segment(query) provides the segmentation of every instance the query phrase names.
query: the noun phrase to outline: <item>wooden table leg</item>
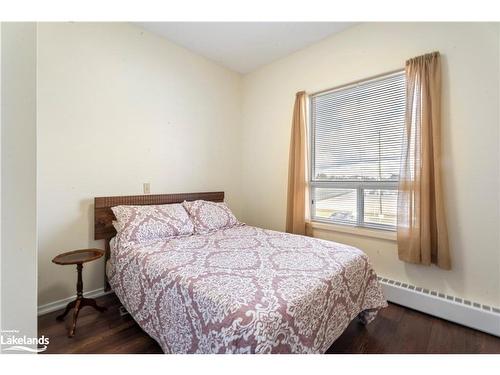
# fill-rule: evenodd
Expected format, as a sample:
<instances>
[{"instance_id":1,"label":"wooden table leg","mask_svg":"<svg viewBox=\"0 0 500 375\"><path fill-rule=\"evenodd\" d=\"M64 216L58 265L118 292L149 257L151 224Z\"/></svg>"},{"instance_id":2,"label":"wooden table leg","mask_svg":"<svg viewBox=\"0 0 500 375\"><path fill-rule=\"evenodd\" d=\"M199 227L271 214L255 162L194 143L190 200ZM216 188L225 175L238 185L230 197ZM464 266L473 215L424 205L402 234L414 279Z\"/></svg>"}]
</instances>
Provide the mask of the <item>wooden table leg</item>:
<instances>
[{"instance_id":1,"label":"wooden table leg","mask_svg":"<svg viewBox=\"0 0 500 375\"><path fill-rule=\"evenodd\" d=\"M81 308L80 303L81 305L81 300L79 299L77 299L74 311L73 318L72 326L69 332L68 337L73 337L75 333L76 325L77 320L79 312Z\"/></svg>"},{"instance_id":2,"label":"wooden table leg","mask_svg":"<svg viewBox=\"0 0 500 375\"><path fill-rule=\"evenodd\" d=\"M102 312L106 311L108 309L106 307L97 305L95 299L87 298L82 298L81 301L81 307L88 306L92 307L97 310L97 311Z\"/></svg>"},{"instance_id":3,"label":"wooden table leg","mask_svg":"<svg viewBox=\"0 0 500 375\"><path fill-rule=\"evenodd\" d=\"M90 306L101 312L107 311L107 308L102 306L98 306L95 300L93 299L83 297L82 264L77 264L77 271L78 275L77 280L77 299L69 303L66 307L65 311L60 315L55 318L61 322L73 307L74 308L73 321L69 332L67 337L73 337L75 333L77 320L79 312L82 308L86 306Z\"/></svg>"},{"instance_id":4,"label":"wooden table leg","mask_svg":"<svg viewBox=\"0 0 500 375\"><path fill-rule=\"evenodd\" d=\"M72 308L74 308L76 304L76 300L69 302L66 307L65 311L63 313L56 317L56 320L61 321L63 321L66 316Z\"/></svg>"},{"instance_id":5,"label":"wooden table leg","mask_svg":"<svg viewBox=\"0 0 500 375\"><path fill-rule=\"evenodd\" d=\"M75 332L77 319L78 318L79 310L84 306L81 306L81 301L83 297L83 287L82 272L83 266L81 263L77 265L77 298L75 302L75 306L74 309L72 326L69 332L69 337L73 337Z\"/></svg>"},{"instance_id":6,"label":"wooden table leg","mask_svg":"<svg viewBox=\"0 0 500 375\"><path fill-rule=\"evenodd\" d=\"M79 299L83 298L83 285L82 274L83 264L79 263L81 264L77 264L77 299Z\"/></svg>"}]
</instances>

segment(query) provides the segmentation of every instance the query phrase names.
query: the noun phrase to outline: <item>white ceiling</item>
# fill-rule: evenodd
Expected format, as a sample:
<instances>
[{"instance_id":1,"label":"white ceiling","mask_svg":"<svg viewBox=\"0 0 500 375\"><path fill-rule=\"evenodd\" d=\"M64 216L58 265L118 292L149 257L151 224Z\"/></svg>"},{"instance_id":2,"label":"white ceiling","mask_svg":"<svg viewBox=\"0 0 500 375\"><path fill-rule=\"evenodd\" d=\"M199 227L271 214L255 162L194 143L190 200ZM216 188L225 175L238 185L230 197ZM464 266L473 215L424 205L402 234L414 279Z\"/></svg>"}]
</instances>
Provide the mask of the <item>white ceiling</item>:
<instances>
[{"instance_id":1,"label":"white ceiling","mask_svg":"<svg viewBox=\"0 0 500 375\"><path fill-rule=\"evenodd\" d=\"M137 24L145 29L165 37L171 41L239 73L248 73L260 67L310 45L330 35L356 24L344 22L144 22Z\"/></svg>"}]
</instances>

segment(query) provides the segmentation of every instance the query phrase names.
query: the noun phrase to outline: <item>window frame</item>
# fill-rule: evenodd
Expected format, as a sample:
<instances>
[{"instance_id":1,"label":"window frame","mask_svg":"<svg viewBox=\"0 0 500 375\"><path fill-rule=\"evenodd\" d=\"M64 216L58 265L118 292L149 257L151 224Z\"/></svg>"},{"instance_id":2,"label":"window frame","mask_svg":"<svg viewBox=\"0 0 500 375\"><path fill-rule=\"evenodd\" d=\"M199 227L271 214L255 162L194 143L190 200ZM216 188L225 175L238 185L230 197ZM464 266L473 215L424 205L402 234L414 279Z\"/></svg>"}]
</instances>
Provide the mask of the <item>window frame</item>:
<instances>
[{"instance_id":1,"label":"window frame","mask_svg":"<svg viewBox=\"0 0 500 375\"><path fill-rule=\"evenodd\" d=\"M381 230L392 232L396 232L397 226L375 223L366 223L364 216L364 190L398 190L399 181L361 181L357 180L327 181L315 180L315 154L314 150L315 140L315 128L313 124L312 117L313 113L312 108L312 101L314 97L324 95L373 82L381 80L405 73L405 69L399 69L394 71L377 75L350 83L313 93L308 96L308 113L307 117L308 121L309 139L309 176L308 180L310 195L309 204L311 221L314 222L358 228ZM356 223L351 223L322 218L315 216L315 209L314 190L317 188L332 188L351 189L356 190L357 194L356 204L357 210L357 218Z\"/></svg>"}]
</instances>

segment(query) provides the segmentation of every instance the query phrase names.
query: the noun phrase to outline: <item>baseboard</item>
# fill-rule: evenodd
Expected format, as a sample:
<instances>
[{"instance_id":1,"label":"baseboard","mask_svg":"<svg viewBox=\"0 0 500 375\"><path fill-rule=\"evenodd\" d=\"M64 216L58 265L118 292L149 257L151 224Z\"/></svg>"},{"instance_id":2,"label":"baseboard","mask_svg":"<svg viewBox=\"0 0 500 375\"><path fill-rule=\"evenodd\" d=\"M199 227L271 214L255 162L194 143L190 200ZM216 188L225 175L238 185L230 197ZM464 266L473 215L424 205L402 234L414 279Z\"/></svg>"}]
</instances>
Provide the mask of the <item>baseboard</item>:
<instances>
[{"instance_id":1,"label":"baseboard","mask_svg":"<svg viewBox=\"0 0 500 375\"><path fill-rule=\"evenodd\" d=\"M74 294L73 296L63 299L52 302L39 306L38 307L38 316L44 315L61 309L65 308L68 303L75 299ZM89 291L83 293L84 297L92 298L96 298L107 294L112 293L111 291L105 292L103 287L95 290Z\"/></svg>"},{"instance_id":2,"label":"baseboard","mask_svg":"<svg viewBox=\"0 0 500 375\"><path fill-rule=\"evenodd\" d=\"M500 337L500 309L495 307L484 305L457 297L452 296L397 281L379 277L379 281L383 287L384 293L388 301L450 321L481 331Z\"/></svg>"}]
</instances>

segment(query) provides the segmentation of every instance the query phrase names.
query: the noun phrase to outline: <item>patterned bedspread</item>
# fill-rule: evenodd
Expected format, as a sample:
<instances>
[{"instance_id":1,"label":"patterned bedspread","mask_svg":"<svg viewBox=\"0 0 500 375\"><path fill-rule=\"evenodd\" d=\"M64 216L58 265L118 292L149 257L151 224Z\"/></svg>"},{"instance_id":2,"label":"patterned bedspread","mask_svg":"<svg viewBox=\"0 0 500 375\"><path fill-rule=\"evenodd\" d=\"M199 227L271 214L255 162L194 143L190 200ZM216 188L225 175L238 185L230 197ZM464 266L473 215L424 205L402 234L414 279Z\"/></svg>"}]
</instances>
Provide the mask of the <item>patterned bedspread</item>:
<instances>
[{"instance_id":1,"label":"patterned bedspread","mask_svg":"<svg viewBox=\"0 0 500 375\"><path fill-rule=\"evenodd\" d=\"M166 353L324 353L341 334L354 318L358 317L365 323L369 323L386 303L374 272L366 255L356 248L328 241L242 225L208 234L176 238L172 240L145 244L114 242L108 271L111 286L125 307L145 332L155 339Z\"/></svg>"}]
</instances>

